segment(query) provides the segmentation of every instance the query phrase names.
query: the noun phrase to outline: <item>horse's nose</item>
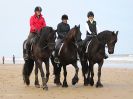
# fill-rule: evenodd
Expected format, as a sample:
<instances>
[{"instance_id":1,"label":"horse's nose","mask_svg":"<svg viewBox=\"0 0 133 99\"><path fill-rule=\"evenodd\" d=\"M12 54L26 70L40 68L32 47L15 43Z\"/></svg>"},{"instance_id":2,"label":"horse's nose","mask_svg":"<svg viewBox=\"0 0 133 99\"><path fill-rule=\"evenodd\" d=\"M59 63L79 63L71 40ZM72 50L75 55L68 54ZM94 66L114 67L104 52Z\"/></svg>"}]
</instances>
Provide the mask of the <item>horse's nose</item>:
<instances>
[{"instance_id":1,"label":"horse's nose","mask_svg":"<svg viewBox=\"0 0 133 99\"><path fill-rule=\"evenodd\" d=\"M114 50L112 49L107 51L110 53L108 54L113 54L114 52Z\"/></svg>"}]
</instances>

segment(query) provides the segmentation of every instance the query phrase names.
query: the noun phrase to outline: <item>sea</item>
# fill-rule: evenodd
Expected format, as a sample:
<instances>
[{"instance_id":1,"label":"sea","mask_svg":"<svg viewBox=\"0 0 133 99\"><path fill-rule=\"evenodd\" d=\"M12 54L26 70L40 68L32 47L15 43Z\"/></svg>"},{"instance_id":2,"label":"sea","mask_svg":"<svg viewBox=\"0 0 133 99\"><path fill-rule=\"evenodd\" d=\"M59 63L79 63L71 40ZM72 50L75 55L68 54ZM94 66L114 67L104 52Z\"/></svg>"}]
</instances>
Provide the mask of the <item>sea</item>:
<instances>
[{"instance_id":1,"label":"sea","mask_svg":"<svg viewBox=\"0 0 133 99\"><path fill-rule=\"evenodd\" d=\"M104 61L103 67L116 68L128 68L133 69L133 54L124 54L122 55L109 55L109 58ZM14 64L24 64L24 62L23 58L19 57L16 57L15 60L16 63ZM5 57L5 64L13 64L13 60L12 57ZM0 60L0 64L2 64L2 57ZM78 66L80 66L81 68L80 62L78 62Z\"/></svg>"}]
</instances>

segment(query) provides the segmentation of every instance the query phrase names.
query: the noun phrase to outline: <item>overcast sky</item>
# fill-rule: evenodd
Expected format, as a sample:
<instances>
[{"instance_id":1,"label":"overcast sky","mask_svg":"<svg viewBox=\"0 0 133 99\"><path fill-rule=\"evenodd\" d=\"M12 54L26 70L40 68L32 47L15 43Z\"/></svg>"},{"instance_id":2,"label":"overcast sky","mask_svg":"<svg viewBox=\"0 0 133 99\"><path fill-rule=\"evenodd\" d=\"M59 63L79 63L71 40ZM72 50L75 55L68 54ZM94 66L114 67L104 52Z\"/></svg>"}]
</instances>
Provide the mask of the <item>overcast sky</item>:
<instances>
[{"instance_id":1,"label":"overcast sky","mask_svg":"<svg viewBox=\"0 0 133 99\"><path fill-rule=\"evenodd\" d=\"M51 26L55 28L56 28L57 24L61 21L60 19L62 14L68 14L70 26L72 27L77 24L81 24L82 38L85 38L85 23L87 19L86 15L88 11L92 10L95 14L95 19L101 31L105 30L109 30L114 31L119 30L119 39L117 45L116 44L115 54L133 54L133 43L132 45L133 39L133 0L1 0L0 3L0 56L4 56L9 57L13 55L14 54L18 57L22 57L22 45L23 41L27 38L29 31L29 22L30 16L34 14L34 10L35 6L40 6L44 9L42 13L45 18L47 25Z\"/></svg>"}]
</instances>

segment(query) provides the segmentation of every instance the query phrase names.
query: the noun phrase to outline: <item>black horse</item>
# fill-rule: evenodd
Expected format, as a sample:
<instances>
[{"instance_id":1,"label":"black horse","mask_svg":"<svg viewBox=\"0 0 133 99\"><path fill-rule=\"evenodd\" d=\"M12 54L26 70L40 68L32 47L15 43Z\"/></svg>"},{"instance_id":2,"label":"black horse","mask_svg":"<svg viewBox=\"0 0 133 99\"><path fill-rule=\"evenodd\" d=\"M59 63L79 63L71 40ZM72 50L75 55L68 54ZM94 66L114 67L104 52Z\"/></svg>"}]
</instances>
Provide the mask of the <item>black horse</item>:
<instances>
[{"instance_id":1,"label":"black horse","mask_svg":"<svg viewBox=\"0 0 133 99\"><path fill-rule=\"evenodd\" d=\"M40 70L42 79L42 85L43 89L47 89L46 90L48 89L47 83L49 78L50 71L49 73L49 57L50 57L53 50L55 46L56 32L52 27L46 27L42 29L38 37L35 38L34 37L35 41L32 45L32 53L31 57L27 60L25 60L25 63L23 69L23 77L24 81L28 86L30 83L30 82L29 78L31 73L33 69L34 63L35 61L35 85L36 87L40 87L38 79L38 69ZM43 61L45 63L46 69L46 78L42 67L42 65ZM23 48L23 54L25 54L25 45L26 41L24 41Z\"/></svg>"},{"instance_id":2,"label":"black horse","mask_svg":"<svg viewBox=\"0 0 133 99\"><path fill-rule=\"evenodd\" d=\"M89 43L89 45L83 47L81 53L82 51L82 56L80 57L84 59L81 59L82 70L84 78L84 85L86 85L90 84L92 87L94 84L94 79L93 81L94 73L94 64L98 63L98 80L96 86L97 87L103 87L103 86L100 79L101 77L101 69L104 62L105 52L105 45L107 44L108 49L108 53L111 54L115 53L114 52L115 45L117 41L118 30L116 33L111 31L104 31L98 34L98 35L93 37L92 39ZM89 60L89 64L88 66L88 62Z\"/></svg>"},{"instance_id":3,"label":"black horse","mask_svg":"<svg viewBox=\"0 0 133 99\"><path fill-rule=\"evenodd\" d=\"M80 26L76 26L70 30L67 35L62 44L61 43L61 48L58 49L60 49L58 53L59 53L59 59L60 63L58 64L55 63L54 60L55 57L53 55L51 58L52 63L54 67L54 74L55 76L54 83L58 85L61 85L60 78L61 67L63 66L64 74L64 79L62 87L68 87L67 81L66 76L67 78L67 74L66 65L72 64L74 66L75 70L75 75L72 80L72 84L74 85L78 82L79 78L78 77L78 73L79 69L77 65L77 52L78 54L77 50L76 39L79 33L81 33L80 30Z\"/></svg>"}]
</instances>

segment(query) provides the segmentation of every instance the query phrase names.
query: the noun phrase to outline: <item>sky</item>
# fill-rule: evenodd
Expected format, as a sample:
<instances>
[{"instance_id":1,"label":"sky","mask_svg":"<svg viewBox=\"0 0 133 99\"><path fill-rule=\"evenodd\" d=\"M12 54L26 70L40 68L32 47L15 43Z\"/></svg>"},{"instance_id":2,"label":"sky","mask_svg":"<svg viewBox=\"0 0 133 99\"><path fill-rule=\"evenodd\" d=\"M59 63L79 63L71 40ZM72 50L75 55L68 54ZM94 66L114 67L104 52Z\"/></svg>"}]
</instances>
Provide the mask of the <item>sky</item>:
<instances>
[{"instance_id":1,"label":"sky","mask_svg":"<svg viewBox=\"0 0 133 99\"><path fill-rule=\"evenodd\" d=\"M17 57L22 57L22 46L23 42L27 37L29 33L30 28L29 25L29 21L30 17L34 14L34 10L35 6L41 6L43 10L42 14L45 18L46 22L48 26L52 26L55 30L56 28L58 23L61 22L61 16L66 13L69 17L69 21L68 21L71 27L71 29L75 25L79 25L79 23L81 27L82 37L84 40L86 33L85 24L87 20L87 15L88 11L93 11L95 14L95 19L99 28L100 31L107 30L115 31L119 30L118 41L115 48L115 54L133 54L133 43L132 45L133 39L133 10L132 12L133 6L133 0L1 0L0 3L0 57L4 56L6 57L10 57L14 54Z\"/></svg>"}]
</instances>

